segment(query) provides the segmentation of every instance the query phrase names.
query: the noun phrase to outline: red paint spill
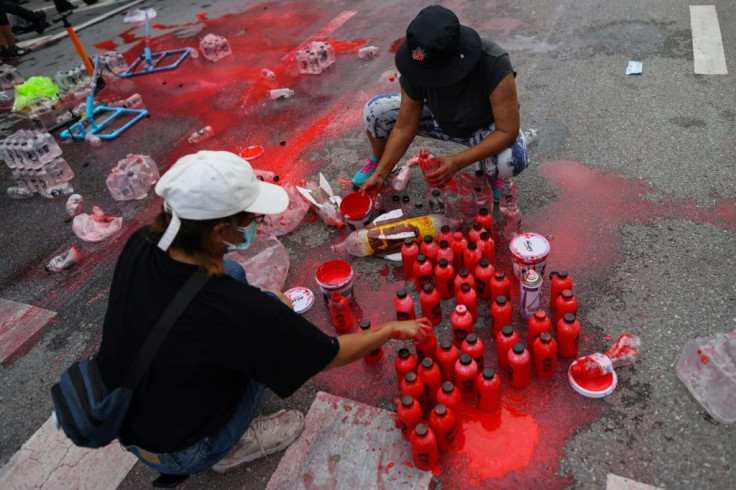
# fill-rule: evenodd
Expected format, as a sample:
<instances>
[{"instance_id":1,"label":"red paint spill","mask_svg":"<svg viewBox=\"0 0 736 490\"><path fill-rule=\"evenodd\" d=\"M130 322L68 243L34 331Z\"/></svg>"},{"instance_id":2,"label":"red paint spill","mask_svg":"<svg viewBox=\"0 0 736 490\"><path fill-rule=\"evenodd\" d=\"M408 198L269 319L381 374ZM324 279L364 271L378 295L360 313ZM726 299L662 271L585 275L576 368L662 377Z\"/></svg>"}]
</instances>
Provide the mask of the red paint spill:
<instances>
[{"instance_id":1,"label":"red paint spill","mask_svg":"<svg viewBox=\"0 0 736 490\"><path fill-rule=\"evenodd\" d=\"M351 410L353 409L352 405L346 405L348 404L344 405L344 410L347 412L353 411Z\"/></svg>"},{"instance_id":2,"label":"red paint spill","mask_svg":"<svg viewBox=\"0 0 736 490\"><path fill-rule=\"evenodd\" d=\"M710 361L710 360L707 356L703 355L701 356L700 357L701 363L704 364L704 365L709 363Z\"/></svg>"},{"instance_id":3,"label":"red paint spill","mask_svg":"<svg viewBox=\"0 0 736 490\"><path fill-rule=\"evenodd\" d=\"M93 46L98 49L103 50L113 51L117 49L118 45L114 40L107 40L94 44Z\"/></svg>"},{"instance_id":4,"label":"red paint spill","mask_svg":"<svg viewBox=\"0 0 736 490\"><path fill-rule=\"evenodd\" d=\"M391 53L396 53L401 45L404 41L405 39L405 36L394 41L389 49L390 54Z\"/></svg>"},{"instance_id":5,"label":"red paint spill","mask_svg":"<svg viewBox=\"0 0 736 490\"><path fill-rule=\"evenodd\" d=\"M390 462L389 464L388 462L387 468L390 469L394 467L395 465L395 463L394 462Z\"/></svg>"}]
</instances>

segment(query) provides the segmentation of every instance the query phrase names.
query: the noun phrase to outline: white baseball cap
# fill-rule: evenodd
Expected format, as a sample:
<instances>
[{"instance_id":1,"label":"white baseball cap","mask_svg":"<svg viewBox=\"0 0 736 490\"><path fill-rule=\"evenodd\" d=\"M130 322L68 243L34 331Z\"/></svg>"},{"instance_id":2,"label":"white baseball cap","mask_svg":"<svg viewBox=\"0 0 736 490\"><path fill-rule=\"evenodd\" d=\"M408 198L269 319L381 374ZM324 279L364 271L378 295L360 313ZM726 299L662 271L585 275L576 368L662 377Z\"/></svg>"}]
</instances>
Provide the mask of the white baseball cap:
<instances>
[{"instance_id":1,"label":"white baseball cap","mask_svg":"<svg viewBox=\"0 0 736 490\"><path fill-rule=\"evenodd\" d=\"M258 180L255 175L248 161L230 152L224 151L201 151L181 157L160 179L156 185L155 192L164 199L164 208L172 214L172 218L158 245L164 252L168 249L180 228L180 219L197 220L207 220L228 217L243 211L258 214L279 214L287 209L289 202L288 194L281 187Z\"/></svg>"}]
</instances>

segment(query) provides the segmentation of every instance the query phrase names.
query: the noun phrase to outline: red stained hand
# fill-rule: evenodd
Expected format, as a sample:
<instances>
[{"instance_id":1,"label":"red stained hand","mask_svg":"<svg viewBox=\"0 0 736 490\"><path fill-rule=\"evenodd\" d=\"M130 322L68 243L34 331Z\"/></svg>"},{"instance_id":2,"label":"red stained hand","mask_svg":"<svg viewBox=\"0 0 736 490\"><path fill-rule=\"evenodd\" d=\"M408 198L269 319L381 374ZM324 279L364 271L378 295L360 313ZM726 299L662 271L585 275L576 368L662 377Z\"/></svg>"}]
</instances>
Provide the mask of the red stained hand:
<instances>
[{"instance_id":1,"label":"red stained hand","mask_svg":"<svg viewBox=\"0 0 736 490\"><path fill-rule=\"evenodd\" d=\"M432 333L433 329L430 321L426 318L420 318L415 320L399 321L394 322L394 330L392 333L391 338L402 340L407 340L411 339L420 342L424 341Z\"/></svg>"},{"instance_id":2,"label":"red stained hand","mask_svg":"<svg viewBox=\"0 0 736 490\"><path fill-rule=\"evenodd\" d=\"M453 157L449 156L445 157L437 157L441 165L435 170L429 173L425 176L428 184L431 187L443 187L450 181L456 172L456 165Z\"/></svg>"}]
</instances>

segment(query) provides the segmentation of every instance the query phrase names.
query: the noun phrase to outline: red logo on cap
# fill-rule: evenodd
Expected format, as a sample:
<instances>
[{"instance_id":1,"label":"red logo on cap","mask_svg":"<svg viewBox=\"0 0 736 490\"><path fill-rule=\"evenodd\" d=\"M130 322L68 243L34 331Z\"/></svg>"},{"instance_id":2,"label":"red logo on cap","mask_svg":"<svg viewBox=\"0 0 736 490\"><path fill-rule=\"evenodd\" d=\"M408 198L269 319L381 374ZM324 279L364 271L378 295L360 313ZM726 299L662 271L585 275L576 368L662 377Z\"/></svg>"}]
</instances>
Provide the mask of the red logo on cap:
<instances>
[{"instance_id":1,"label":"red logo on cap","mask_svg":"<svg viewBox=\"0 0 736 490\"><path fill-rule=\"evenodd\" d=\"M417 61L422 61L425 59L426 55L425 51L420 47L416 47L412 52L412 58Z\"/></svg>"}]
</instances>

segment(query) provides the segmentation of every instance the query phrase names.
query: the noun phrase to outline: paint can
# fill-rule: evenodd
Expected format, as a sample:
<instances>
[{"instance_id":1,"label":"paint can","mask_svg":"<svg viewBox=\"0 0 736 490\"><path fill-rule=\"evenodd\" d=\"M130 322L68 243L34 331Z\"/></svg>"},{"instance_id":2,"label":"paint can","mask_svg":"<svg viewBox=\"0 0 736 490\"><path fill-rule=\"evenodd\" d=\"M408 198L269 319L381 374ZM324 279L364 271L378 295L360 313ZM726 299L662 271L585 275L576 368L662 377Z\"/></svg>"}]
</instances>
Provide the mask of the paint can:
<instances>
[{"instance_id":1,"label":"paint can","mask_svg":"<svg viewBox=\"0 0 736 490\"><path fill-rule=\"evenodd\" d=\"M528 270L533 269L541 276L543 276L547 258L550 251L550 245L546 238L536 233L522 233L514 237L511 241L509 245L512 257L513 270L516 277L520 280Z\"/></svg>"},{"instance_id":2,"label":"paint can","mask_svg":"<svg viewBox=\"0 0 736 490\"><path fill-rule=\"evenodd\" d=\"M568 372L568 379L571 386L577 393L589 398L602 398L611 394L615 390L618 380L615 370L603 376L591 379L578 379L573 376L571 367L573 363L572 362Z\"/></svg>"},{"instance_id":3,"label":"paint can","mask_svg":"<svg viewBox=\"0 0 736 490\"><path fill-rule=\"evenodd\" d=\"M543 280L541 275L537 273L534 269L529 269L523 276L520 282L520 306L519 311L522 318L528 319L536 313L541 307L541 292Z\"/></svg>"},{"instance_id":4,"label":"paint can","mask_svg":"<svg viewBox=\"0 0 736 490\"><path fill-rule=\"evenodd\" d=\"M354 192L345 196L340 203L340 212L347 225L352 229L362 229L371 222L372 217L373 203L370 197L359 192Z\"/></svg>"},{"instance_id":5,"label":"paint can","mask_svg":"<svg viewBox=\"0 0 736 490\"><path fill-rule=\"evenodd\" d=\"M317 268L315 275L316 281L322 293L324 303L328 305L330 297L333 292L338 292L344 296L349 303L353 298L353 282L354 276L352 268L349 262L338 259L333 259L325 262Z\"/></svg>"},{"instance_id":6,"label":"paint can","mask_svg":"<svg viewBox=\"0 0 736 490\"><path fill-rule=\"evenodd\" d=\"M295 287L284 292L284 295L289 299L295 312L301 314L309 310L312 306L314 302L314 294L310 289L303 287Z\"/></svg>"}]
</instances>

